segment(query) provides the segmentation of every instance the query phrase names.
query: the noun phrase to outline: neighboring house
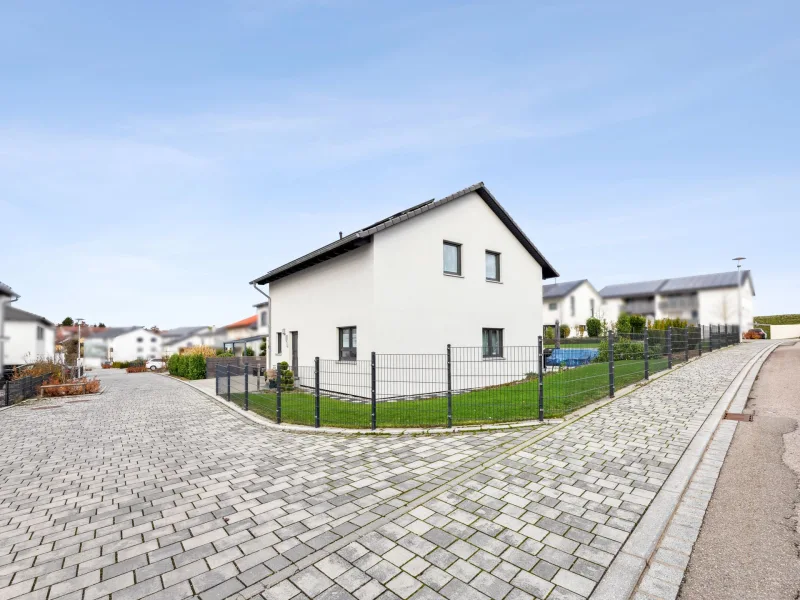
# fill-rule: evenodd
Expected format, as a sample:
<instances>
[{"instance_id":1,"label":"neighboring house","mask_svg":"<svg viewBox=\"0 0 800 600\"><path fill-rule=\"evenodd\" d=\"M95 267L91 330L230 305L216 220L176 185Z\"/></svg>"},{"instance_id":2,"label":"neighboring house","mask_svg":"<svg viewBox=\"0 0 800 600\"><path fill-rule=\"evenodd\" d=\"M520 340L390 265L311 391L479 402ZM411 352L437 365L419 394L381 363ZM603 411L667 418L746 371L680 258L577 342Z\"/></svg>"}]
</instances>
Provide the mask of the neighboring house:
<instances>
[{"instance_id":1,"label":"neighboring house","mask_svg":"<svg viewBox=\"0 0 800 600\"><path fill-rule=\"evenodd\" d=\"M41 359L55 359L55 325L44 317L28 312L7 304L4 308L4 333L6 340L3 344L3 363L5 367L17 366Z\"/></svg>"},{"instance_id":2,"label":"neighboring house","mask_svg":"<svg viewBox=\"0 0 800 600\"><path fill-rule=\"evenodd\" d=\"M160 358L162 354L162 335L139 326L130 327L118 327L96 328L84 336L84 365L89 366L100 366L105 360L123 362L141 359Z\"/></svg>"},{"instance_id":3,"label":"neighboring house","mask_svg":"<svg viewBox=\"0 0 800 600\"><path fill-rule=\"evenodd\" d=\"M259 334L259 323L260 316L258 313L254 315L228 325L219 329L218 332L221 336L222 344L224 349L233 351L234 355L239 355L243 354L245 348L251 348L256 356L259 354L261 341L265 334Z\"/></svg>"},{"instance_id":4,"label":"neighboring house","mask_svg":"<svg viewBox=\"0 0 800 600\"><path fill-rule=\"evenodd\" d=\"M543 316L545 325L555 325L557 320L560 324L570 326L570 336L584 335L587 318L594 317L601 318L601 298L597 291L587 279L582 280L543 285Z\"/></svg>"},{"instance_id":5,"label":"neighboring house","mask_svg":"<svg viewBox=\"0 0 800 600\"><path fill-rule=\"evenodd\" d=\"M2 282L0 282L0 380L2 380L5 372L4 360L5 352L5 345L9 340L5 331L5 309L6 305L16 301L20 297L10 287Z\"/></svg>"},{"instance_id":6,"label":"neighboring house","mask_svg":"<svg viewBox=\"0 0 800 600\"><path fill-rule=\"evenodd\" d=\"M269 331L269 302L265 301L254 305L257 312L257 326L256 330L258 334L266 337Z\"/></svg>"},{"instance_id":7,"label":"neighboring house","mask_svg":"<svg viewBox=\"0 0 800 600\"><path fill-rule=\"evenodd\" d=\"M501 359L507 346L535 346L542 331L541 297L543 280L559 275L483 184L479 183L438 201L431 200L377 222L273 270L250 283L269 284L272 316L271 364L285 360L293 366L312 365L315 357L342 361L369 360L371 351L382 353L445 353L447 345L483 348L483 359Z\"/></svg>"},{"instance_id":8,"label":"neighboring house","mask_svg":"<svg viewBox=\"0 0 800 600\"><path fill-rule=\"evenodd\" d=\"M213 328L208 326L188 326L186 327L180 327L161 332L162 340L162 351L164 356L168 356L189 348L205 345L215 346L213 332Z\"/></svg>"},{"instance_id":9,"label":"neighboring house","mask_svg":"<svg viewBox=\"0 0 800 600\"><path fill-rule=\"evenodd\" d=\"M602 301L602 310L609 321L615 321L622 312L642 315L649 319L680 318L695 324L735 325L738 321L739 284L737 271L675 278L607 286L599 291ZM753 327L753 298L755 294L750 271L744 269L741 273L741 289L742 319L740 325L742 332Z\"/></svg>"}]
</instances>

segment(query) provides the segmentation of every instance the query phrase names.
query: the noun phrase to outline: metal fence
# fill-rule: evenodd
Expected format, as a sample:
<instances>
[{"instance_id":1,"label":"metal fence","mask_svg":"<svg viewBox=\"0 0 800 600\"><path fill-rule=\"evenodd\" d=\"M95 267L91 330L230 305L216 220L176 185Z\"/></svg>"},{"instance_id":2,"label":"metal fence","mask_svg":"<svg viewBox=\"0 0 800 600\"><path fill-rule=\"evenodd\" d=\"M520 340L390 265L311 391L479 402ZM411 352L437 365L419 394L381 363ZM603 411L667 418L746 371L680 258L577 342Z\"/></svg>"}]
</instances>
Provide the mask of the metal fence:
<instances>
[{"instance_id":1,"label":"metal fence","mask_svg":"<svg viewBox=\"0 0 800 600\"><path fill-rule=\"evenodd\" d=\"M447 427L559 418L598 399L613 397L618 389L650 378L653 374L739 341L738 329L728 326L693 326L631 333L610 333L600 338L572 339L568 342L539 338L538 346L518 346L487 349L483 347L448 347L442 354L371 354L369 360L315 360L313 365L298 367L296 372L280 364L262 377L258 367L220 366L216 374L216 394L246 410L253 411L277 423L364 429L422 427Z\"/></svg>"},{"instance_id":2,"label":"metal fence","mask_svg":"<svg viewBox=\"0 0 800 600\"><path fill-rule=\"evenodd\" d=\"M6 380L2 386L3 391L0 399L0 403L5 406L8 406L36 396L38 392L38 388L50 378L50 374L32 377L28 376L13 380Z\"/></svg>"}]
</instances>

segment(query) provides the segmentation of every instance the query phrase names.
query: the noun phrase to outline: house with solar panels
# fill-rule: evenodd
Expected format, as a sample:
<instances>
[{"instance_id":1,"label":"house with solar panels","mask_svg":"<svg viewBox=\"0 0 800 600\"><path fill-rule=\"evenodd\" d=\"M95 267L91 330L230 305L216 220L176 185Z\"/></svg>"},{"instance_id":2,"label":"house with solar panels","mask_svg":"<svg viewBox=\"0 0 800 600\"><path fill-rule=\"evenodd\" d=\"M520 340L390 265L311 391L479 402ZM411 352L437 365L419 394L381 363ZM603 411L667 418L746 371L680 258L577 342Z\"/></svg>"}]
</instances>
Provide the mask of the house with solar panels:
<instances>
[{"instance_id":1,"label":"house with solar panels","mask_svg":"<svg viewBox=\"0 0 800 600\"><path fill-rule=\"evenodd\" d=\"M755 295L751 272L746 270L721 273L654 280L606 286L600 290L601 308L608 321L615 321L621 313L638 314L650 319L671 318L681 318L693 324L712 325L731 325L740 324L740 331L745 331L753 327L753 299ZM741 297L741 324L739 320L739 303Z\"/></svg>"},{"instance_id":2,"label":"house with solar panels","mask_svg":"<svg viewBox=\"0 0 800 600\"><path fill-rule=\"evenodd\" d=\"M342 361L369 360L371 353L444 353L447 345L483 348L484 359L501 359L507 346L535 346L542 331L542 283L559 275L482 182L443 198L426 201L361 229L276 268L250 282L254 285L268 285L272 313L269 349L269 364L285 361L292 367L313 364L314 357Z\"/></svg>"},{"instance_id":3,"label":"house with solar panels","mask_svg":"<svg viewBox=\"0 0 800 600\"><path fill-rule=\"evenodd\" d=\"M554 326L557 322L561 325L568 325L570 329L570 337L580 336L584 335L586 320L592 317L603 318L602 299L597 291L588 279L579 280L543 285L543 317L545 326Z\"/></svg>"}]
</instances>

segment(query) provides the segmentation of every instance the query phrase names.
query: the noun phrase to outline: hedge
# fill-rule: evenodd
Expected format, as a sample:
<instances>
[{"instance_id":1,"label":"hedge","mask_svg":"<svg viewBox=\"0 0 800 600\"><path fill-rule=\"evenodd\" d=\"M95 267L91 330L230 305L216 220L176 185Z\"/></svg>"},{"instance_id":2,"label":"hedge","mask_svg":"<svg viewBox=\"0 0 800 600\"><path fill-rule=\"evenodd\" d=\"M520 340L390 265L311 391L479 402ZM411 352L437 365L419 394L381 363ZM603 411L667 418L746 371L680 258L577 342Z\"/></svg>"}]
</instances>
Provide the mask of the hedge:
<instances>
[{"instance_id":1,"label":"hedge","mask_svg":"<svg viewBox=\"0 0 800 600\"><path fill-rule=\"evenodd\" d=\"M199 354L174 354L170 356L167 364L168 370L171 375L177 376L192 380L197 379L204 379L206 374L205 357Z\"/></svg>"},{"instance_id":2,"label":"hedge","mask_svg":"<svg viewBox=\"0 0 800 600\"><path fill-rule=\"evenodd\" d=\"M800 324L800 314L785 314L781 315L757 316L754 317L754 322L760 325L768 324L769 325L787 325Z\"/></svg>"}]
</instances>

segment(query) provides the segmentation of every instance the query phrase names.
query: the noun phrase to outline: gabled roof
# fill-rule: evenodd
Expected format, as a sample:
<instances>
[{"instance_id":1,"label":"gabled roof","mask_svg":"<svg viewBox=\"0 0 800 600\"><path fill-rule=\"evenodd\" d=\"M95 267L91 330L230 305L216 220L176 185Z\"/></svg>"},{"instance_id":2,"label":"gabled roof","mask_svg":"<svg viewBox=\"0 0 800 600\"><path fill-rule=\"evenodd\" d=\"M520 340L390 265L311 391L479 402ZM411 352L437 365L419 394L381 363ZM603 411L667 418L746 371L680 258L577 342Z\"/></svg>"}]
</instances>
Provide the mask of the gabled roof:
<instances>
[{"instance_id":1,"label":"gabled roof","mask_svg":"<svg viewBox=\"0 0 800 600\"><path fill-rule=\"evenodd\" d=\"M184 326L182 327L173 328L166 331L162 331L161 335L164 340L175 338L180 338L184 339L190 337L195 334L209 329L209 326Z\"/></svg>"},{"instance_id":2,"label":"gabled roof","mask_svg":"<svg viewBox=\"0 0 800 600\"><path fill-rule=\"evenodd\" d=\"M105 339L114 338L131 332L137 330L144 330L144 328L140 326L131 326L127 327L117 327L95 328L87 335L83 336L86 338L98 338Z\"/></svg>"},{"instance_id":3,"label":"gabled roof","mask_svg":"<svg viewBox=\"0 0 800 600\"><path fill-rule=\"evenodd\" d=\"M571 292L585 282L588 282L588 279L566 282L544 285L543 288L543 299L551 299L562 298Z\"/></svg>"},{"instance_id":4,"label":"gabled roof","mask_svg":"<svg viewBox=\"0 0 800 600\"><path fill-rule=\"evenodd\" d=\"M257 314L252 316L230 324L225 326L223 329L228 329L248 327L255 327L257 323Z\"/></svg>"},{"instance_id":5,"label":"gabled roof","mask_svg":"<svg viewBox=\"0 0 800 600\"><path fill-rule=\"evenodd\" d=\"M482 181L439 200L432 199L395 214L287 263L250 282L263 285L305 269L315 264L329 260L339 255L370 243L374 234L435 209L447 203L474 192L480 196L531 255L542 267L543 279L550 279L559 275L485 186Z\"/></svg>"},{"instance_id":6,"label":"gabled roof","mask_svg":"<svg viewBox=\"0 0 800 600\"><path fill-rule=\"evenodd\" d=\"M0 282L0 295L7 296L12 296L19 297L12 289L11 287L1 281Z\"/></svg>"},{"instance_id":7,"label":"gabled roof","mask_svg":"<svg viewBox=\"0 0 800 600\"><path fill-rule=\"evenodd\" d=\"M56 325L44 317L15 307L11 305L6 305L4 312L4 317L6 321L16 321L23 322L27 321L32 322L39 322L48 326L54 327Z\"/></svg>"},{"instance_id":8,"label":"gabled roof","mask_svg":"<svg viewBox=\"0 0 800 600\"><path fill-rule=\"evenodd\" d=\"M605 286L599 293L604 298L650 296L657 294L675 294L709 289L737 287L739 274L735 271L730 272L692 276ZM748 279L753 287L751 274L749 270L743 270L741 274L742 282Z\"/></svg>"}]
</instances>

